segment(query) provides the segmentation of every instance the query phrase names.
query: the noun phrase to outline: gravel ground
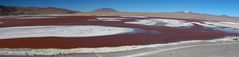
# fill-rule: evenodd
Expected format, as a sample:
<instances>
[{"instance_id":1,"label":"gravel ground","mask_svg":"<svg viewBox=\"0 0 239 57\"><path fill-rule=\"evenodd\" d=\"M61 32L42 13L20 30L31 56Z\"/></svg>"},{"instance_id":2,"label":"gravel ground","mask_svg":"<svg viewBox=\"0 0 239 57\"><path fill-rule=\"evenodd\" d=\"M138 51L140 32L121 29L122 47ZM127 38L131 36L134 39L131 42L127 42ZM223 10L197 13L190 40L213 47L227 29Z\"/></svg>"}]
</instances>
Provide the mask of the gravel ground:
<instances>
[{"instance_id":1,"label":"gravel ground","mask_svg":"<svg viewBox=\"0 0 239 57\"><path fill-rule=\"evenodd\" d=\"M26 56L7 55L0 55L0 57L239 57L239 43L237 42L201 42L197 43L191 43L175 45L161 46L160 47L146 48L136 50L126 51L119 52L103 53L85 53L71 54L53 55L48 56L40 55L30 56L24 55Z\"/></svg>"}]
</instances>

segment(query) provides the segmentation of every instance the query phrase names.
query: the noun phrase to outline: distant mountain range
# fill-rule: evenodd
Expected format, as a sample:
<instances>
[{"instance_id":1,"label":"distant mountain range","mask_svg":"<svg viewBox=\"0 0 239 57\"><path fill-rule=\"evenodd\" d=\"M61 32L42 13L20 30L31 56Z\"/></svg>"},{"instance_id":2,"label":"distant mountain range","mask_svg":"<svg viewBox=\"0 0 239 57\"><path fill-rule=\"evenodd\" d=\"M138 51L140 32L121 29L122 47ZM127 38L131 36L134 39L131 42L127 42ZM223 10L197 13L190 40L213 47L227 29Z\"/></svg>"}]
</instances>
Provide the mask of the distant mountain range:
<instances>
[{"instance_id":1,"label":"distant mountain range","mask_svg":"<svg viewBox=\"0 0 239 57\"><path fill-rule=\"evenodd\" d=\"M58 8L52 7L44 7L46 8L38 7L22 7L12 6L8 6L0 5L0 15L27 15L42 14L68 14L77 13L80 11L75 11L67 9Z\"/></svg>"},{"instance_id":2,"label":"distant mountain range","mask_svg":"<svg viewBox=\"0 0 239 57\"><path fill-rule=\"evenodd\" d=\"M100 8L98 9L97 9L91 12L120 12L116 10L111 8Z\"/></svg>"},{"instance_id":3,"label":"distant mountain range","mask_svg":"<svg viewBox=\"0 0 239 57\"><path fill-rule=\"evenodd\" d=\"M45 14L68 14L81 13L80 11L76 11L62 8L50 7L24 7L14 6L10 6L0 5L0 15L30 15ZM94 10L88 13L88 14L91 13L93 15L103 15L101 14L108 15L112 15L113 13L116 14L120 15L121 14L125 15L129 15L133 13L134 13L133 15L137 14L141 15L145 15L146 13L152 15L174 15L178 16L185 15L198 15L213 16L226 17L230 17L232 16L222 15L215 15L209 14L197 13L189 11L185 11L169 12L130 12L126 13L126 14L111 8L100 8L95 10ZM199 18L198 16L197 18ZM200 18L202 18L201 16ZM237 16L236 18L238 18Z\"/></svg>"}]
</instances>

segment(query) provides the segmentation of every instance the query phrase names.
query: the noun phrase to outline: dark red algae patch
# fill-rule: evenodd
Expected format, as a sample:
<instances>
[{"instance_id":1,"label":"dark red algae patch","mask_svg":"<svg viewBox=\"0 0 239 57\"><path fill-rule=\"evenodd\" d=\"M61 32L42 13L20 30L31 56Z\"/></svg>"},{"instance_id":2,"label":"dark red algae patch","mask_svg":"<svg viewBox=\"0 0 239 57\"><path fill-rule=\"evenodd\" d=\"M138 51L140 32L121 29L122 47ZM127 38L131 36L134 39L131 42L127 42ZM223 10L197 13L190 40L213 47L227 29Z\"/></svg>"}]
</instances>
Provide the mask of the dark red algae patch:
<instances>
[{"instance_id":1,"label":"dark red algae patch","mask_svg":"<svg viewBox=\"0 0 239 57\"><path fill-rule=\"evenodd\" d=\"M139 45L156 44L160 44L174 42L190 40L203 40L214 39L225 36L230 35L234 35L234 34L223 32L208 29L204 29L201 25L196 25L190 28L174 28L158 26L150 26L138 25L126 24L122 21L120 22L116 22L90 21L86 21L89 19L94 19L97 17L95 16L70 16L66 17L59 17L56 19L51 19L45 20L47 19L27 20L16 20L14 19L10 20L6 19L4 20L0 20L1 23L3 21L7 23L1 24L0 27L6 27L23 26L27 26L46 25L98 25L111 26L124 27L137 28L142 29L146 31L152 31L152 34L151 32L147 32L131 34L123 34L106 36L94 37L72 37L68 38L60 37L43 37L29 38L9 39L1 39L0 42L0 48L37 48L35 49L42 48L62 48L66 49L71 48L83 48L88 47L92 48L99 47L111 47L118 46L135 45ZM153 31L157 31L160 33L153 33Z\"/></svg>"},{"instance_id":2,"label":"dark red algae patch","mask_svg":"<svg viewBox=\"0 0 239 57\"><path fill-rule=\"evenodd\" d=\"M71 23L69 24L74 24L83 23L88 21L88 19L94 19L97 17L95 16L67 16L69 17L65 16L59 16L56 18L51 18L37 19L13 19L15 18L11 19L1 19L0 22L5 22L2 24L0 24L0 27L7 27L22 26L30 26L45 25L65 25Z\"/></svg>"},{"instance_id":3,"label":"dark red algae patch","mask_svg":"<svg viewBox=\"0 0 239 57\"><path fill-rule=\"evenodd\" d=\"M211 32L205 33L201 33L201 32L193 34L191 33L186 33L180 32L182 33L164 34L160 35L154 34L143 34L145 33L139 34L119 35L106 36L98 37L76 38L78 37L69 38L51 37L31 38L13 39L6 39L0 40L0 47L3 48L69 48L86 47L108 47L117 46L134 45L143 45L152 44L165 43L181 41L190 40L202 40L213 39L219 37L221 37L227 34L221 33Z\"/></svg>"}]
</instances>

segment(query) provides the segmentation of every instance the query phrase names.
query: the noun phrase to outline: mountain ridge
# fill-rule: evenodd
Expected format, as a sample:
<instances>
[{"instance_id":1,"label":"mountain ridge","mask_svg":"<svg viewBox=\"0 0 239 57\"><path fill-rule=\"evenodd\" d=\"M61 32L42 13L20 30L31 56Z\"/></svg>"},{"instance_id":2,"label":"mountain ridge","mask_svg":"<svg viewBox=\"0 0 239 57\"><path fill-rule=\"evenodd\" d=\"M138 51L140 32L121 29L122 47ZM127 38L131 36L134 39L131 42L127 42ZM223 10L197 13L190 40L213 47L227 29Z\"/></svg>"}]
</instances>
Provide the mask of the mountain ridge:
<instances>
[{"instance_id":1,"label":"mountain ridge","mask_svg":"<svg viewBox=\"0 0 239 57\"><path fill-rule=\"evenodd\" d=\"M111 8L100 8L92 11L93 12L120 12L116 10Z\"/></svg>"},{"instance_id":2,"label":"mountain ridge","mask_svg":"<svg viewBox=\"0 0 239 57\"><path fill-rule=\"evenodd\" d=\"M42 14L68 14L77 13L80 11L75 11L67 9L52 7L25 7L11 6L0 5L0 15L27 15Z\"/></svg>"}]
</instances>

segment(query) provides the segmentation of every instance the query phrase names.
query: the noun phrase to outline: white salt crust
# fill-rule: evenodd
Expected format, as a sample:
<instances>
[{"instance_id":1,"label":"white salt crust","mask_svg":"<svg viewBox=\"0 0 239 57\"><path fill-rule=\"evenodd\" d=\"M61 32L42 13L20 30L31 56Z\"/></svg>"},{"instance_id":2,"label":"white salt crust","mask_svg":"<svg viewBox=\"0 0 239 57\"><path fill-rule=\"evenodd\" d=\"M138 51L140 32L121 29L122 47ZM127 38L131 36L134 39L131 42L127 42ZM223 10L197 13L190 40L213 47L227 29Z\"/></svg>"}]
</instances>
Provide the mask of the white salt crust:
<instances>
[{"instance_id":1,"label":"white salt crust","mask_svg":"<svg viewBox=\"0 0 239 57\"><path fill-rule=\"evenodd\" d=\"M51 37L49 36L58 37L90 37L99 36L112 35L126 33L134 32L134 29L132 28L113 27L105 26L88 25L87 25L78 25L74 26L28 26L12 27L8 27L0 28L0 39L4 39L17 38L34 37Z\"/></svg>"}]
</instances>

